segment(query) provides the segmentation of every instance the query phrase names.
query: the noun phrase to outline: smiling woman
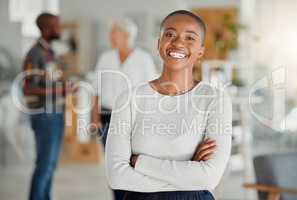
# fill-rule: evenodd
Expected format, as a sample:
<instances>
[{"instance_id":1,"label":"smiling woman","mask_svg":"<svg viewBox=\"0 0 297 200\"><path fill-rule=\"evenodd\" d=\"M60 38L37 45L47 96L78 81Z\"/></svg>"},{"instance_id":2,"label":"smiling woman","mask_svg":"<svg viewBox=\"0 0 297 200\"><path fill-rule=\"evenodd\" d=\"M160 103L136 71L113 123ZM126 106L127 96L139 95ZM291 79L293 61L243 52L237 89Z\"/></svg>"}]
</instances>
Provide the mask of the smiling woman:
<instances>
[{"instance_id":1,"label":"smiling woman","mask_svg":"<svg viewBox=\"0 0 297 200\"><path fill-rule=\"evenodd\" d=\"M223 90L215 88L206 83L194 80L193 73L194 63L204 55L204 45L205 25L199 17L187 11L182 10L171 13L163 20L158 45L159 52L163 62L163 70L160 77L152 81L136 86L130 91L126 91L118 97L113 109L106 147L107 180L112 188L126 191L125 200L161 199L194 200L213 200L214 198L209 191L215 188L222 176L230 155L231 145L231 134L232 130L231 119L232 107L230 98ZM123 130L117 131L119 127L123 122L127 125ZM156 105L160 105L156 110ZM195 126L191 125L195 122Z\"/></svg>"},{"instance_id":2,"label":"smiling woman","mask_svg":"<svg viewBox=\"0 0 297 200\"><path fill-rule=\"evenodd\" d=\"M181 70L182 67L188 70L182 70L189 75L193 73L189 71L191 70L193 63L202 57L204 53L205 24L203 22L199 17L191 13L190 15L183 12L174 12L164 19L161 25L161 35L158 44L160 55L164 62L164 66L163 70L167 70L168 68L172 68L174 70ZM162 82L169 78L162 77ZM194 77L185 76L185 78L192 78ZM168 74L167 72L162 74Z\"/></svg>"}]
</instances>

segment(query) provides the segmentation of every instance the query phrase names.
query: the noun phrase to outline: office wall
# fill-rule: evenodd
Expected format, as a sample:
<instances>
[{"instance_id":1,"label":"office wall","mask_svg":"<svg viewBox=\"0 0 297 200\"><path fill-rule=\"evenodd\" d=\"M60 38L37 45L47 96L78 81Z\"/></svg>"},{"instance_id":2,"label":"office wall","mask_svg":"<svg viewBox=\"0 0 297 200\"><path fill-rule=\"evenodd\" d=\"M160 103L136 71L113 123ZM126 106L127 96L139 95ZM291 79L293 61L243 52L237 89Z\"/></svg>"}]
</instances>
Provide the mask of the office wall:
<instances>
[{"instance_id":1,"label":"office wall","mask_svg":"<svg viewBox=\"0 0 297 200\"><path fill-rule=\"evenodd\" d=\"M13 55L17 57L21 57L22 51L21 44L22 46L21 29L21 24L12 22L9 21L9 0L1 0L0 3L0 25L1 29L0 42L0 47L4 47L8 49Z\"/></svg>"}]
</instances>

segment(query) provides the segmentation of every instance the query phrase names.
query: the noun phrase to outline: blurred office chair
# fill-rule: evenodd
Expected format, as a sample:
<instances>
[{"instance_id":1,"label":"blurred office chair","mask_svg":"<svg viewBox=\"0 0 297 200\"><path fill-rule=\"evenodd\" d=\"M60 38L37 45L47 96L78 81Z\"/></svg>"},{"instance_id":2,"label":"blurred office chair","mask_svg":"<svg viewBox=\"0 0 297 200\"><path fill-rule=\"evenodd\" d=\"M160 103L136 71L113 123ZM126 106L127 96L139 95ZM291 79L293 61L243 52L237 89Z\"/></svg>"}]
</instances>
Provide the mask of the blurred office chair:
<instances>
[{"instance_id":1,"label":"blurred office chair","mask_svg":"<svg viewBox=\"0 0 297 200\"><path fill-rule=\"evenodd\" d=\"M292 152L288 153L272 154L256 156L254 159L254 164L256 179L257 184L244 184L244 188L254 189L258 190L259 200L297 200L297 152Z\"/></svg>"}]
</instances>

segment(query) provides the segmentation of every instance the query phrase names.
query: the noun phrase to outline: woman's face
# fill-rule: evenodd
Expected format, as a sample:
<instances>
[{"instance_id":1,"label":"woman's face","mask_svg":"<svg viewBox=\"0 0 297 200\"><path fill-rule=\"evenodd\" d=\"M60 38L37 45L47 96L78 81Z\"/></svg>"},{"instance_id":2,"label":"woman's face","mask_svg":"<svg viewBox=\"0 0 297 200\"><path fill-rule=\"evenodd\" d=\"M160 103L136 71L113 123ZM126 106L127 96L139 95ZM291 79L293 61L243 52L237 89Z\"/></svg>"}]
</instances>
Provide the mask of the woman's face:
<instances>
[{"instance_id":1,"label":"woman's face","mask_svg":"<svg viewBox=\"0 0 297 200\"><path fill-rule=\"evenodd\" d=\"M172 70L181 70L187 67L192 67L197 60L203 56L204 52L204 48L202 44L202 37L201 33L200 28L197 23L192 17L185 15L176 15L171 17L166 20L161 31L161 35L158 43L159 53L162 58L164 63L164 67L168 67Z\"/></svg>"},{"instance_id":2,"label":"woman's face","mask_svg":"<svg viewBox=\"0 0 297 200\"><path fill-rule=\"evenodd\" d=\"M111 44L113 48L115 48L120 49L118 48L126 47L128 45L128 41L129 39L128 34L124 32L123 32L115 23L112 27L110 34Z\"/></svg>"}]
</instances>

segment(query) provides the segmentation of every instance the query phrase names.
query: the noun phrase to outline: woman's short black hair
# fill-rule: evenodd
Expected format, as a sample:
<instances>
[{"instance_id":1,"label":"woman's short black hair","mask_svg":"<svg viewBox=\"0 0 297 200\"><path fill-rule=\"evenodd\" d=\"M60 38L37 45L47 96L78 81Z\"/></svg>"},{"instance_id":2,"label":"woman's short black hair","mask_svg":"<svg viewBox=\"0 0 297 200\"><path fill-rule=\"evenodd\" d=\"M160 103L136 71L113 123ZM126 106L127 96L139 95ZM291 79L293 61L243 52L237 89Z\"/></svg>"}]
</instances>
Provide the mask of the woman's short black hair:
<instances>
[{"instance_id":1,"label":"woman's short black hair","mask_svg":"<svg viewBox=\"0 0 297 200\"><path fill-rule=\"evenodd\" d=\"M202 45L204 45L206 33L206 25L202 18L195 14L189 11L185 10L177 10L169 14L165 17L161 23L161 29L162 29L164 25L167 20L168 19L173 16L180 15L186 15L192 17L197 23L200 29L201 33L201 37Z\"/></svg>"}]
</instances>

